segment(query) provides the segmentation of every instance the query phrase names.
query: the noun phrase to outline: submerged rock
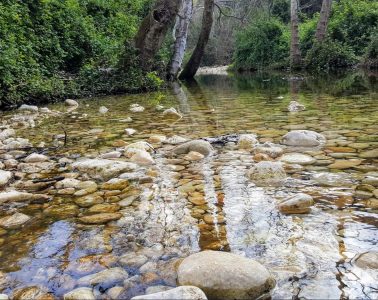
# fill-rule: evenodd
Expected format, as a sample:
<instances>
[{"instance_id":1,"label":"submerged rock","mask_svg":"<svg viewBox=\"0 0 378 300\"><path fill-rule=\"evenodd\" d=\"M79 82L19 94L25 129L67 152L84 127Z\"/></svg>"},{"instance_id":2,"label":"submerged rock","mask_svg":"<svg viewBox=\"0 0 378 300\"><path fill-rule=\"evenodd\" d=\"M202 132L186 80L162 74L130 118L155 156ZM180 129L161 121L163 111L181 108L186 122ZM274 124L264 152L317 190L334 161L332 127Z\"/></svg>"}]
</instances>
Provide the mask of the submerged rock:
<instances>
[{"instance_id":1,"label":"submerged rock","mask_svg":"<svg viewBox=\"0 0 378 300\"><path fill-rule=\"evenodd\" d=\"M136 169L137 165L133 163L128 162L111 160L103 159L83 159L85 160L78 161L72 164L72 167L82 172L87 173L93 177L96 178L108 179L109 178L114 177L124 172L128 171L132 171Z\"/></svg>"},{"instance_id":2,"label":"submerged rock","mask_svg":"<svg viewBox=\"0 0 378 300\"><path fill-rule=\"evenodd\" d=\"M163 112L163 116L167 118L182 118L182 116L175 108L171 107L172 108L167 109L164 111Z\"/></svg>"},{"instance_id":3,"label":"submerged rock","mask_svg":"<svg viewBox=\"0 0 378 300\"><path fill-rule=\"evenodd\" d=\"M14 191L10 191L8 192L4 192L0 193L0 204L10 202L15 202L34 201L45 202L49 200L50 198L49 196L42 194L34 194L23 192Z\"/></svg>"},{"instance_id":4,"label":"submerged rock","mask_svg":"<svg viewBox=\"0 0 378 300\"><path fill-rule=\"evenodd\" d=\"M153 135L149 137L148 142L153 143L153 144L162 143L166 141L166 136L162 135Z\"/></svg>"},{"instance_id":5,"label":"submerged rock","mask_svg":"<svg viewBox=\"0 0 378 300\"><path fill-rule=\"evenodd\" d=\"M184 158L186 160L191 161L195 161L202 160L204 157L204 155L198 152L192 151L188 153Z\"/></svg>"},{"instance_id":6,"label":"submerged rock","mask_svg":"<svg viewBox=\"0 0 378 300\"><path fill-rule=\"evenodd\" d=\"M101 155L100 154L100 158L105 159L113 159L118 158L122 156L122 153L118 151L110 151L112 152L105 153Z\"/></svg>"},{"instance_id":7,"label":"submerged rock","mask_svg":"<svg viewBox=\"0 0 378 300\"><path fill-rule=\"evenodd\" d=\"M313 164L317 161L314 158L308 155L300 153L287 153L283 155L282 156L279 160L289 164L293 164L306 165Z\"/></svg>"},{"instance_id":8,"label":"submerged rock","mask_svg":"<svg viewBox=\"0 0 378 300\"><path fill-rule=\"evenodd\" d=\"M86 285L95 285L99 284L103 286L110 286L123 281L128 278L128 273L123 269L119 267L115 267L113 268L107 269L94 274L88 275L79 279L77 284Z\"/></svg>"},{"instance_id":9,"label":"submerged rock","mask_svg":"<svg viewBox=\"0 0 378 300\"><path fill-rule=\"evenodd\" d=\"M101 106L99 109L99 113L102 114L106 114L108 112L108 108L104 107L106 106Z\"/></svg>"},{"instance_id":10,"label":"submerged rock","mask_svg":"<svg viewBox=\"0 0 378 300\"><path fill-rule=\"evenodd\" d=\"M314 131L306 130L293 130L288 133L283 137L282 142L285 145L291 146L308 147L316 147L325 144L326 140L326 138L322 135Z\"/></svg>"},{"instance_id":11,"label":"submerged rock","mask_svg":"<svg viewBox=\"0 0 378 300\"><path fill-rule=\"evenodd\" d=\"M333 163L328 166L331 169L346 169L355 167L361 164L362 162L362 160L356 159L351 159L349 160L337 160Z\"/></svg>"},{"instance_id":12,"label":"submerged rock","mask_svg":"<svg viewBox=\"0 0 378 300\"><path fill-rule=\"evenodd\" d=\"M207 298L205 294L200 288L193 286L180 286L182 287L173 288L166 291L159 292L151 294L144 295L138 296L131 298L131 300L140 300L144 299L149 300L149 299L154 300L152 299L161 300L174 300L172 299L179 300L206 300Z\"/></svg>"},{"instance_id":13,"label":"submerged rock","mask_svg":"<svg viewBox=\"0 0 378 300\"><path fill-rule=\"evenodd\" d=\"M54 299L53 295L46 292L43 288L36 286L30 286L24 288L18 289L13 293L12 298L12 299L19 300L31 300L29 299L38 300L52 300Z\"/></svg>"},{"instance_id":14,"label":"submerged rock","mask_svg":"<svg viewBox=\"0 0 378 300\"><path fill-rule=\"evenodd\" d=\"M71 99L67 99L66 98L65 103L67 106L71 106L76 107L74 106L79 106L79 103L76 101Z\"/></svg>"},{"instance_id":15,"label":"submerged rock","mask_svg":"<svg viewBox=\"0 0 378 300\"><path fill-rule=\"evenodd\" d=\"M178 279L179 285L184 285L195 286L203 290L209 299L256 299L268 293L275 285L275 281L267 269L259 263L253 260L231 253L212 251L204 251L189 256L182 261L178 268Z\"/></svg>"},{"instance_id":16,"label":"submerged rock","mask_svg":"<svg viewBox=\"0 0 378 300\"><path fill-rule=\"evenodd\" d=\"M5 129L0 132L0 141L7 139L13 136L15 136L16 133L14 129Z\"/></svg>"},{"instance_id":17,"label":"submerged rock","mask_svg":"<svg viewBox=\"0 0 378 300\"><path fill-rule=\"evenodd\" d=\"M132 128L127 128L126 127L125 132L128 136L134 135L134 134L138 131Z\"/></svg>"},{"instance_id":18,"label":"submerged rock","mask_svg":"<svg viewBox=\"0 0 378 300\"><path fill-rule=\"evenodd\" d=\"M6 185L11 179L13 177L12 172L0 170L0 187Z\"/></svg>"},{"instance_id":19,"label":"submerged rock","mask_svg":"<svg viewBox=\"0 0 378 300\"><path fill-rule=\"evenodd\" d=\"M185 154L186 154L192 151L200 153L205 156L208 156L211 152L215 151L214 150L210 143L206 141L200 140L193 140L180 145L173 149L173 151L176 155Z\"/></svg>"},{"instance_id":20,"label":"submerged rock","mask_svg":"<svg viewBox=\"0 0 378 300\"><path fill-rule=\"evenodd\" d=\"M372 252L367 252L360 255L358 257L355 261L355 264L359 267L363 269L369 269L378 270L378 252L376 251L370 251Z\"/></svg>"},{"instance_id":21,"label":"submerged rock","mask_svg":"<svg viewBox=\"0 0 378 300\"><path fill-rule=\"evenodd\" d=\"M65 299L63 300L94 300L96 299L93 292L92 288L85 287L81 287L71 291L71 292L64 294L63 298Z\"/></svg>"},{"instance_id":22,"label":"submerged rock","mask_svg":"<svg viewBox=\"0 0 378 300\"><path fill-rule=\"evenodd\" d=\"M32 153L23 160L27 163L37 163L47 161L50 159L45 155L40 154L36 153Z\"/></svg>"},{"instance_id":23,"label":"submerged rock","mask_svg":"<svg viewBox=\"0 0 378 300\"><path fill-rule=\"evenodd\" d=\"M138 164L139 165L151 165L155 163L155 162L151 155L146 151L138 151L131 157L131 161Z\"/></svg>"},{"instance_id":24,"label":"submerged rock","mask_svg":"<svg viewBox=\"0 0 378 300\"><path fill-rule=\"evenodd\" d=\"M241 134L238 141L238 145L239 149L251 150L259 143L255 134Z\"/></svg>"},{"instance_id":25,"label":"submerged rock","mask_svg":"<svg viewBox=\"0 0 378 300\"><path fill-rule=\"evenodd\" d=\"M17 109L22 110L34 112L38 112L38 108L37 106L22 104L24 105L22 105Z\"/></svg>"},{"instance_id":26,"label":"submerged rock","mask_svg":"<svg viewBox=\"0 0 378 300\"><path fill-rule=\"evenodd\" d=\"M130 106L130 111L133 112L142 112L146 109L138 104L133 104L131 105Z\"/></svg>"},{"instance_id":27,"label":"submerged rock","mask_svg":"<svg viewBox=\"0 0 378 300\"><path fill-rule=\"evenodd\" d=\"M262 145L258 145L255 150L256 153L260 153L265 154L271 157L272 158L276 158L282 155L283 153L283 149L280 147L272 143L267 142Z\"/></svg>"},{"instance_id":28,"label":"submerged rock","mask_svg":"<svg viewBox=\"0 0 378 300\"><path fill-rule=\"evenodd\" d=\"M349 187L355 184L355 182L351 175L346 173L334 173L321 172L317 173L314 173L311 177L312 180L318 185L322 186L341 187L339 186Z\"/></svg>"},{"instance_id":29,"label":"submerged rock","mask_svg":"<svg viewBox=\"0 0 378 300\"><path fill-rule=\"evenodd\" d=\"M371 158L378 158L378 149L372 149L374 150L364 151L366 152L361 152L359 156L362 158L370 159Z\"/></svg>"},{"instance_id":30,"label":"submerged rock","mask_svg":"<svg viewBox=\"0 0 378 300\"><path fill-rule=\"evenodd\" d=\"M30 220L30 217L24 214L20 213L15 213L14 215L8 216L5 217L0 219L0 227L2 227L6 229L15 229L20 227L24 224Z\"/></svg>"},{"instance_id":31,"label":"submerged rock","mask_svg":"<svg viewBox=\"0 0 378 300\"><path fill-rule=\"evenodd\" d=\"M122 214L120 213L99 213L101 214L97 214L86 216L79 218L79 221L86 224L103 224L120 219L122 216Z\"/></svg>"},{"instance_id":32,"label":"submerged rock","mask_svg":"<svg viewBox=\"0 0 378 300\"><path fill-rule=\"evenodd\" d=\"M289 214L302 214L307 213L311 210L311 206L312 206L314 202L312 197L309 195L302 193L300 193L296 195L286 200L285 200L278 205L279 209L282 213Z\"/></svg>"},{"instance_id":33,"label":"submerged rock","mask_svg":"<svg viewBox=\"0 0 378 300\"><path fill-rule=\"evenodd\" d=\"M305 106L296 101L292 101L289 103L288 110L290 112L294 112L301 111L305 110Z\"/></svg>"},{"instance_id":34,"label":"submerged rock","mask_svg":"<svg viewBox=\"0 0 378 300\"><path fill-rule=\"evenodd\" d=\"M284 169L282 163L278 162L266 161L262 161L252 166L248 173L249 178L258 186L275 186L283 184L287 177Z\"/></svg>"},{"instance_id":35,"label":"submerged rock","mask_svg":"<svg viewBox=\"0 0 378 300\"><path fill-rule=\"evenodd\" d=\"M176 145L184 143L188 141L189 140L185 138L180 136L175 135L173 136L168 138L165 142L167 144Z\"/></svg>"}]
</instances>

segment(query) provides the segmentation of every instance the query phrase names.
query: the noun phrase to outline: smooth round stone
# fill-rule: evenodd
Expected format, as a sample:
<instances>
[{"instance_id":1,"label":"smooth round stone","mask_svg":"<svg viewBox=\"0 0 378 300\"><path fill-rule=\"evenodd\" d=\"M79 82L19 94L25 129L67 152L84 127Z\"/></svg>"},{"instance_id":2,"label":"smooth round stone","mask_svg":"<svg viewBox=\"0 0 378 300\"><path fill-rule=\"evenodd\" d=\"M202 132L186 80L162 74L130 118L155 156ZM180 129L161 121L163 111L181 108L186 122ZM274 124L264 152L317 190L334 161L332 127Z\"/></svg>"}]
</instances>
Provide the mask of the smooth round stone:
<instances>
[{"instance_id":1,"label":"smooth round stone","mask_svg":"<svg viewBox=\"0 0 378 300\"><path fill-rule=\"evenodd\" d=\"M184 157L185 160L191 161L195 161L202 160L204 157L204 155L198 152L192 151L190 152L186 155Z\"/></svg>"},{"instance_id":2,"label":"smooth round stone","mask_svg":"<svg viewBox=\"0 0 378 300\"><path fill-rule=\"evenodd\" d=\"M79 207L73 204L61 204L57 205L53 205L47 208L42 212L47 215L47 216L65 218L74 217L78 215L79 213Z\"/></svg>"},{"instance_id":3,"label":"smooth round stone","mask_svg":"<svg viewBox=\"0 0 378 300\"><path fill-rule=\"evenodd\" d=\"M10 216L6 216L6 217L0 219L0 226L6 229L15 229L20 227L30 220L31 218L28 216L24 214L18 212Z\"/></svg>"},{"instance_id":4,"label":"smooth round stone","mask_svg":"<svg viewBox=\"0 0 378 300\"><path fill-rule=\"evenodd\" d=\"M101 204L97 204L89 208L88 212L91 213L110 213L117 212L119 209L120 211L120 206L116 204L103 203Z\"/></svg>"},{"instance_id":5,"label":"smooth round stone","mask_svg":"<svg viewBox=\"0 0 378 300\"><path fill-rule=\"evenodd\" d=\"M3 186L7 184L12 177L12 172L0 170L0 186Z\"/></svg>"},{"instance_id":6,"label":"smooth round stone","mask_svg":"<svg viewBox=\"0 0 378 300\"><path fill-rule=\"evenodd\" d=\"M120 256L119 262L122 266L126 266L136 268L138 268L146 263L148 260L147 256L141 254L137 254L133 252L122 255L121 258Z\"/></svg>"},{"instance_id":7,"label":"smooth round stone","mask_svg":"<svg viewBox=\"0 0 378 300\"><path fill-rule=\"evenodd\" d=\"M306 130L293 130L288 133L283 137L282 142L284 144L289 146L310 147L314 147L319 146L325 143L326 142L326 138L322 135L314 131Z\"/></svg>"},{"instance_id":8,"label":"smooth round stone","mask_svg":"<svg viewBox=\"0 0 378 300\"><path fill-rule=\"evenodd\" d=\"M275 285L275 281L267 269L259 263L253 260L235 254L215 251L204 251L189 256L183 260L178 269L178 283L182 286L189 285L196 286L205 292L210 299L223 299L227 300L242 299L256 299L269 292Z\"/></svg>"},{"instance_id":9,"label":"smooth round stone","mask_svg":"<svg viewBox=\"0 0 378 300\"><path fill-rule=\"evenodd\" d=\"M280 159L280 161L282 161L286 163L291 164L307 165L312 164L316 162L316 159L308 155L299 153L285 153Z\"/></svg>"},{"instance_id":10,"label":"smooth round stone","mask_svg":"<svg viewBox=\"0 0 378 300\"><path fill-rule=\"evenodd\" d=\"M289 214L301 214L308 213L310 210L314 202L312 197L309 195L302 193L300 193L296 195L286 200L285 200L278 205L279 209L282 213Z\"/></svg>"},{"instance_id":11,"label":"smooth round stone","mask_svg":"<svg viewBox=\"0 0 378 300\"><path fill-rule=\"evenodd\" d=\"M369 150L370 151L361 152L359 156L362 158L378 158L378 147L377 149Z\"/></svg>"},{"instance_id":12,"label":"smooth round stone","mask_svg":"<svg viewBox=\"0 0 378 300\"><path fill-rule=\"evenodd\" d=\"M355 167L361 164L362 162L362 160L356 159L351 159L349 160L336 160L335 162L328 166L331 169L347 169Z\"/></svg>"},{"instance_id":13,"label":"smooth round stone","mask_svg":"<svg viewBox=\"0 0 378 300\"><path fill-rule=\"evenodd\" d=\"M200 153L205 156L207 156L214 151L214 150L210 143L206 141L202 140L193 140L180 145L173 149L173 152L177 155L190 153L192 151Z\"/></svg>"},{"instance_id":14,"label":"smooth round stone","mask_svg":"<svg viewBox=\"0 0 378 300\"><path fill-rule=\"evenodd\" d=\"M94 300L96 299L93 293L93 292L92 288L85 287L81 287L71 291L71 292L64 294L63 298L65 299L63 300Z\"/></svg>"},{"instance_id":15,"label":"smooth round stone","mask_svg":"<svg viewBox=\"0 0 378 300\"><path fill-rule=\"evenodd\" d=\"M365 149L369 147L371 145L367 143L352 143L347 145L350 147L356 149Z\"/></svg>"},{"instance_id":16,"label":"smooth round stone","mask_svg":"<svg viewBox=\"0 0 378 300\"><path fill-rule=\"evenodd\" d=\"M367 252L362 254L355 260L355 264L359 267L365 269L372 269L377 270L378 268L378 252L376 251L370 251L372 252Z\"/></svg>"}]
</instances>

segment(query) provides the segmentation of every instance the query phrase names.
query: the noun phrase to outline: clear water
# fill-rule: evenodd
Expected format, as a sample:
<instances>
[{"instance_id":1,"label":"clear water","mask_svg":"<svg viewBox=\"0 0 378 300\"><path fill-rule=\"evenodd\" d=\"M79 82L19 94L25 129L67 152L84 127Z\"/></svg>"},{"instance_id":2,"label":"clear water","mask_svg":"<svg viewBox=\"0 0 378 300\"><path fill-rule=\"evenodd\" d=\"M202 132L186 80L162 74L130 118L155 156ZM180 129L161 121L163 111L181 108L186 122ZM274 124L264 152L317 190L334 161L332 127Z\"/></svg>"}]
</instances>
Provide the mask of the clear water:
<instances>
[{"instance_id":1,"label":"clear water","mask_svg":"<svg viewBox=\"0 0 378 300\"><path fill-rule=\"evenodd\" d=\"M359 166L342 170L330 169L327 164L315 164L289 174L289 180L281 187L256 187L245 174L254 162L251 153L238 150L232 144L216 148L217 154L198 162L189 163L183 159L173 160L168 156L169 146L160 147L154 155L156 165L151 168L157 175L152 183L145 183L134 187L141 197L131 205L121 210L123 218L105 225L83 226L76 218L61 216L47 217L44 211L49 205L73 203L74 196L54 195L51 203L9 207L3 207L1 213L4 217L11 209L32 216L32 221L22 228L9 231L1 236L0 269L7 277L0 285L4 292L10 294L21 287L38 286L58 297L78 286L77 278L117 265L118 256L131 252L148 254L149 268L136 283L122 294L122 299L144 293L146 287L154 285L175 286L175 266L180 258L204 249L231 251L260 261L273 273L278 283L271 296L276 299L289 298L343 298L374 299L378 297L377 270L368 270L357 267L353 262L358 255L370 251L378 251L378 200L373 196L361 200L353 188L362 181L366 174L378 171L378 159L363 159ZM63 157L75 159L81 156L94 157L116 148L114 142L121 140L128 142L146 139L153 134L180 135L191 139L235 133L256 133L260 142L279 143L283 135L291 129L305 129L314 130L327 136L327 145L318 153L309 153L314 156L327 156L317 160L333 159L331 154L347 152L345 160L358 159L360 152L378 148L378 117L377 76L357 72L335 76L308 76L300 80L289 78L289 74L267 73L240 76L204 75L193 82L161 92L81 100L79 108L73 113L41 120L34 128L18 129L18 135L29 139L35 146L44 141L46 147L56 144L56 135L66 131L68 139L65 147L50 150L46 153L56 162ZM315 204L310 213L301 215L282 215L277 208L278 202L297 192L304 192L314 197ZM154 107L158 104L179 109L184 117L178 121L164 120ZM67 171L61 166L51 171L27 175L24 180L36 177L51 177ZM292 99L307 106L304 112L289 113L286 108ZM129 105L136 102L147 108L143 113L130 113ZM193 205L189 200L192 196L203 197L203 205ZM138 133L131 137L125 136L124 129L128 127L136 129ZM96 287L98 298L104 297L108 287ZM130 276L141 274L139 268L126 268ZM50 109L66 111L64 104L53 104ZM99 106L106 106L110 111L104 115L98 113ZM7 112L2 117L4 121L10 119L16 112ZM326 176L326 185L315 180L316 176ZM183 192L182 186L192 182L192 189ZM351 148L355 143L364 144L364 149ZM87 266L86 272L78 272L79 264ZM121 122L129 115L134 120L130 123ZM204 215L214 221L204 223ZM80 208L80 214L86 214L86 208Z\"/></svg>"}]
</instances>

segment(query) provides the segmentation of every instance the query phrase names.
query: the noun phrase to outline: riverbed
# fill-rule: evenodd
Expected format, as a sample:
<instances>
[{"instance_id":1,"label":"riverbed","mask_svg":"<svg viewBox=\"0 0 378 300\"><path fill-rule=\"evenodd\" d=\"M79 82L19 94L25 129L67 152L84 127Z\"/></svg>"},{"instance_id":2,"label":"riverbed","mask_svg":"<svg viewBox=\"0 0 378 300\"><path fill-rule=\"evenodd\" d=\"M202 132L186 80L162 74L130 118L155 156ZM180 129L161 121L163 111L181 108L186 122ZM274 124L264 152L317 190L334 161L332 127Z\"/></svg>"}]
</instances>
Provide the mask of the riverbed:
<instances>
[{"instance_id":1,"label":"riverbed","mask_svg":"<svg viewBox=\"0 0 378 300\"><path fill-rule=\"evenodd\" d=\"M3 192L16 191L34 195L15 201L5 201L1 204L0 219L19 213L29 217L25 221L0 229L0 292L20 298L30 296L54 299L88 283L84 277L106 270L117 272L114 280L106 280L93 285L96 299L122 299L177 286L176 269L181 260L191 254L205 250L227 251L257 260L271 272L277 283L271 294L273 299L293 298L320 299L376 299L378 295L378 190L378 77L360 72L333 77L276 73L246 74L242 76L206 73L193 82L176 84L167 90L145 94L107 97L77 100L78 106L68 106L64 103L53 104L37 111L30 109L5 112L1 115L2 131L14 129L7 137L15 140L2 143L1 156L2 169L12 175L1 188ZM259 185L248 176L248 171L260 160L283 162L287 178L279 185ZM171 153L174 148L185 141L224 136L226 141L212 143L213 153L197 160ZM307 148L289 147L282 144L283 137L292 130L311 130L327 138L323 145ZM280 202L299 193L310 195L315 202L307 213L282 213L279 208ZM255 133L259 145L281 149L274 152L263 151L264 156L258 156L254 148L239 147L237 142L226 137ZM132 144L141 141L150 143L151 163L133 162L125 149ZM119 162L119 169L95 170L77 164L84 159L102 159ZM291 100L304 105L304 110L288 111ZM39 161L27 160L32 152L47 157ZM178 112L177 116L163 114L165 110L172 107ZM107 214L104 220L95 219L98 214ZM290 153L301 154L291 161Z\"/></svg>"}]
</instances>

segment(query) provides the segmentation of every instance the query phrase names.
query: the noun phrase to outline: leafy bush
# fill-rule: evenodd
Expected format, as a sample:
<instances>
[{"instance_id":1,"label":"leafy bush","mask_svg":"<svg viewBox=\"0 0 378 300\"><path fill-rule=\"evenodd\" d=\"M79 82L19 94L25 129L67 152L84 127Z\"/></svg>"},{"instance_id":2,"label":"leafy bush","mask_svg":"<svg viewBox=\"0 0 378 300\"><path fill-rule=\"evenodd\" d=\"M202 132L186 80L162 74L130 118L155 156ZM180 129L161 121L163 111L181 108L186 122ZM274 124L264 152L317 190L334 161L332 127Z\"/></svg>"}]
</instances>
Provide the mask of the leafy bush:
<instances>
[{"instance_id":1,"label":"leafy bush","mask_svg":"<svg viewBox=\"0 0 378 300\"><path fill-rule=\"evenodd\" d=\"M107 93L112 87L104 86L109 75L108 70L113 70L117 68L125 42L134 36L141 18L147 11L151 0L45 0L41 1L31 0L2 0L0 4L0 106L7 106L21 102L33 102L42 101L70 96L88 95L93 91L102 90ZM125 90L141 89L148 80L141 72L135 70L136 66L132 66L111 74L123 72L127 79L115 84ZM96 85L95 80L99 80L98 87L92 88Z\"/></svg>"},{"instance_id":2,"label":"leafy bush","mask_svg":"<svg viewBox=\"0 0 378 300\"><path fill-rule=\"evenodd\" d=\"M353 52L351 48L336 41L329 39L327 39L320 43L315 43L312 48L308 52L305 59L306 67L309 69L320 71L328 71L334 69L351 66L357 63L357 59Z\"/></svg>"},{"instance_id":3,"label":"leafy bush","mask_svg":"<svg viewBox=\"0 0 378 300\"><path fill-rule=\"evenodd\" d=\"M240 33L237 38L234 62L236 68L245 70L252 69L258 69L262 67L284 65L288 58L289 48L289 34L287 29L281 22L274 18L260 18Z\"/></svg>"},{"instance_id":4,"label":"leafy bush","mask_svg":"<svg viewBox=\"0 0 378 300\"><path fill-rule=\"evenodd\" d=\"M368 46L366 47L364 56L363 57L363 64L367 67L373 69L377 69L378 67L378 34L374 34L372 37L370 42Z\"/></svg>"}]
</instances>

